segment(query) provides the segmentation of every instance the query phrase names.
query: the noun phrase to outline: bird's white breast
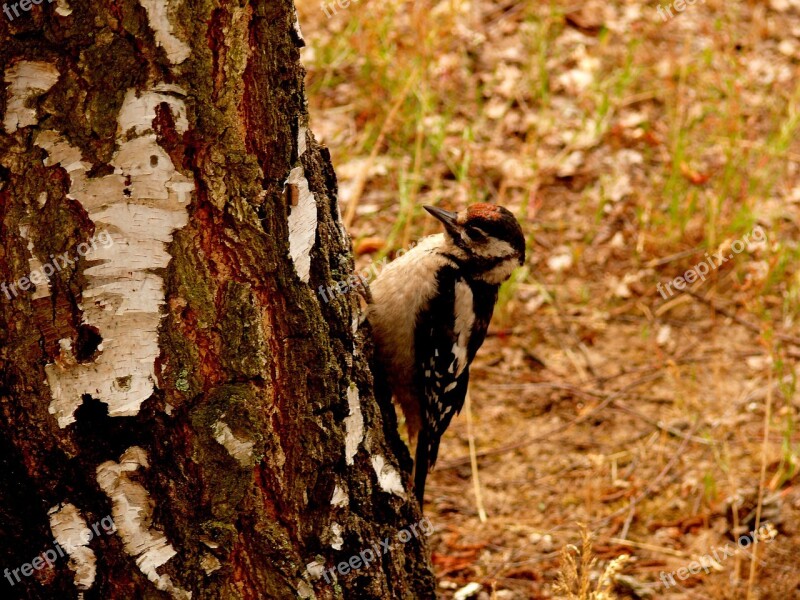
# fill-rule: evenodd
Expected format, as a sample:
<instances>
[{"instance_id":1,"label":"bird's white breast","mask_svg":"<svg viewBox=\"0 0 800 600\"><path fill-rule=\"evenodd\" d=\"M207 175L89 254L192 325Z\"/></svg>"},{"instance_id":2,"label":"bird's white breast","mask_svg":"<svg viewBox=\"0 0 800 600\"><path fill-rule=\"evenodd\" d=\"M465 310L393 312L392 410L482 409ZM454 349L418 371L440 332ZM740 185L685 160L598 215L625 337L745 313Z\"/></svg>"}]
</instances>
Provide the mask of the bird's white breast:
<instances>
[{"instance_id":1,"label":"bird's white breast","mask_svg":"<svg viewBox=\"0 0 800 600\"><path fill-rule=\"evenodd\" d=\"M415 248L386 266L370 287L374 302L368 307L367 317L371 324L381 360L390 372L386 374L394 384L410 385L413 374L414 356L414 340L416 320L423 307L427 305L437 290L435 274L447 260L435 251L445 243L443 233L423 239Z\"/></svg>"}]
</instances>

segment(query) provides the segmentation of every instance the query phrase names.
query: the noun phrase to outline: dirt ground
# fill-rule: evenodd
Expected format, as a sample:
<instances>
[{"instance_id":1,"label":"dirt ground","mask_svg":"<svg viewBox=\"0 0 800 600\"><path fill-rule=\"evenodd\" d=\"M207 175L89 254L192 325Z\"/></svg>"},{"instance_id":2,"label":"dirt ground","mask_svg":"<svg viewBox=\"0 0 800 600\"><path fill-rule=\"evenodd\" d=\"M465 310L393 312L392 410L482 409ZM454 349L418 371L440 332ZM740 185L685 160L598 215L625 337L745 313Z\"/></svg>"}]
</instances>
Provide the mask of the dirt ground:
<instances>
[{"instance_id":1,"label":"dirt ground","mask_svg":"<svg viewBox=\"0 0 800 600\"><path fill-rule=\"evenodd\" d=\"M345 8L299 2L313 132L329 147L340 182L340 200L361 268L436 229L421 204L459 209L476 200L501 203L517 213L528 236L528 261L503 291L488 338L471 370L471 431L465 411L454 421L443 440L438 466L429 479L426 511L435 525L433 558L444 598L621 598L800 599L800 388L800 135L800 1L657 3L631 2L357 1ZM594 564L581 542L580 524L590 533ZM477 472L470 466L469 440L475 442ZM760 528L758 545L745 535Z\"/></svg>"}]
</instances>

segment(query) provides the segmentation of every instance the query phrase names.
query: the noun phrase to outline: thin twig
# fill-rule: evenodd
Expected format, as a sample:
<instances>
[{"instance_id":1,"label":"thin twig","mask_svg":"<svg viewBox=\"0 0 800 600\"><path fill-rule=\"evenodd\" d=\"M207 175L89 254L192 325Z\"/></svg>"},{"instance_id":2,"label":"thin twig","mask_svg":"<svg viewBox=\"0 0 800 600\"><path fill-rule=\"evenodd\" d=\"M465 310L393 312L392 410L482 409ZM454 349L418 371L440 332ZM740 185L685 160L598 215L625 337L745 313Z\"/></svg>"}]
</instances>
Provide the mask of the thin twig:
<instances>
[{"instance_id":1,"label":"thin twig","mask_svg":"<svg viewBox=\"0 0 800 600\"><path fill-rule=\"evenodd\" d=\"M627 370L622 369L617 373L611 375L600 377L595 380L598 383L606 383L611 380L616 379L623 376L632 375L642 372L651 372L664 366L664 360ZM697 355L695 356L688 356L673 357L669 359L669 364L679 365L690 364L698 362L703 362L709 359L711 355Z\"/></svg>"},{"instance_id":2,"label":"thin twig","mask_svg":"<svg viewBox=\"0 0 800 600\"><path fill-rule=\"evenodd\" d=\"M513 384L498 384L494 387L501 389L534 389L539 388L565 390L577 395L582 395L594 397L607 398L607 393L589 389L582 389L569 384L563 384L555 382L537 382L535 383ZM682 438L686 437L685 433L669 425L651 418L631 407L619 400L614 400L613 405L619 409L633 415L651 425L674 436ZM690 440L696 443L711 446L716 445L716 442L695 436Z\"/></svg>"},{"instance_id":3,"label":"thin twig","mask_svg":"<svg viewBox=\"0 0 800 600\"><path fill-rule=\"evenodd\" d=\"M468 389L465 399L465 407L467 426L467 432L473 485L475 496L476 506L479 518L482 523L487 522L487 515L484 507L479 477L475 443L472 424L472 415L470 394Z\"/></svg>"},{"instance_id":4,"label":"thin twig","mask_svg":"<svg viewBox=\"0 0 800 600\"><path fill-rule=\"evenodd\" d=\"M761 327L750 322L711 301L698 293L691 290L685 290L687 294L710 307L713 310L726 317L731 319L742 326L752 331L761 335L764 333ZM779 332L774 332L773 337L800 347L800 338Z\"/></svg>"},{"instance_id":5,"label":"thin twig","mask_svg":"<svg viewBox=\"0 0 800 600\"><path fill-rule=\"evenodd\" d=\"M608 540L613 543L642 549L678 558L688 558L691 556L684 552L661 546L640 542L633 542L635 541L613 537Z\"/></svg>"},{"instance_id":6,"label":"thin twig","mask_svg":"<svg viewBox=\"0 0 800 600\"><path fill-rule=\"evenodd\" d=\"M691 248L668 256L648 261L644 266L648 268L651 268L664 265L676 260L678 260L696 254L701 250L700 246Z\"/></svg>"},{"instance_id":7,"label":"thin twig","mask_svg":"<svg viewBox=\"0 0 800 600\"><path fill-rule=\"evenodd\" d=\"M689 439L693 442L700 444L712 446L716 445L716 442L698 437L694 436L689 436L677 429L660 421L656 421L616 399L614 406L621 410L639 418L649 424L665 432L680 438Z\"/></svg>"},{"instance_id":8,"label":"thin twig","mask_svg":"<svg viewBox=\"0 0 800 600\"><path fill-rule=\"evenodd\" d=\"M405 86L394 104L391 108L383 124L375 143L365 164L357 175L353 186L353 190L347 206L344 218L345 229L349 229L354 220L357 206L361 198L369 172L382 146L390 126L393 122L395 118L417 78L417 71L414 71L407 81Z\"/></svg>"},{"instance_id":9,"label":"thin twig","mask_svg":"<svg viewBox=\"0 0 800 600\"><path fill-rule=\"evenodd\" d=\"M767 455L769 440L769 432L771 416L772 400L772 388L773 370L771 364L768 373L768 385L766 397L766 404L764 418L764 428L762 448L761 467L754 531L758 531L761 519L767 464ZM753 535L753 560L751 561L747 593L747 600L751 600L757 569L758 541L759 535Z\"/></svg>"},{"instance_id":10,"label":"thin twig","mask_svg":"<svg viewBox=\"0 0 800 600\"><path fill-rule=\"evenodd\" d=\"M660 371L644 376L625 386L620 390L608 395L606 399L590 410L576 418L544 434L527 438L521 441L477 453L475 457L480 458L506 453L532 444L551 437L568 429L573 426L581 423L605 408L615 400L632 389L664 376ZM459 467L470 462L471 457L467 456L444 463L436 470L445 470Z\"/></svg>"},{"instance_id":11,"label":"thin twig","mask_svg":"<svg viewBox=\"0 0 800 600\"><path fill-rule=\"evenodd\" d=\"M622 540L623 539L627 538L630 526L632 522L635 515L636 509L636 504L631 501L629 513L624 524L619 536Z\"/></svg>"}]
</instances>

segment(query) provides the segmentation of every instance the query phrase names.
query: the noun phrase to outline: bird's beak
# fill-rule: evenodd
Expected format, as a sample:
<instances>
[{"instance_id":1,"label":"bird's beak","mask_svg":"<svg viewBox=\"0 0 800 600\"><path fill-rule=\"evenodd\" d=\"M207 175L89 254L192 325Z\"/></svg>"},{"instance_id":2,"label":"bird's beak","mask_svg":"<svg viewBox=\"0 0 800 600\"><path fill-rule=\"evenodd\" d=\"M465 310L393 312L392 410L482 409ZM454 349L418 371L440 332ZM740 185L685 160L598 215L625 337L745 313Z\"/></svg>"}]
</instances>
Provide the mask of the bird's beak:
<instances>
[{"instance_id":1,"label":"bird's beak","mask_svg":"<svg viewBox=\"0 0 800 600\"><path fill-rule=\"evenodd\" d=\"M445 210L434 206L424 205L423 208L433 216L443 223L448 232L455 234L459 231L460 227L457 221L457 213Z\"/></svg>"}]
</instances>

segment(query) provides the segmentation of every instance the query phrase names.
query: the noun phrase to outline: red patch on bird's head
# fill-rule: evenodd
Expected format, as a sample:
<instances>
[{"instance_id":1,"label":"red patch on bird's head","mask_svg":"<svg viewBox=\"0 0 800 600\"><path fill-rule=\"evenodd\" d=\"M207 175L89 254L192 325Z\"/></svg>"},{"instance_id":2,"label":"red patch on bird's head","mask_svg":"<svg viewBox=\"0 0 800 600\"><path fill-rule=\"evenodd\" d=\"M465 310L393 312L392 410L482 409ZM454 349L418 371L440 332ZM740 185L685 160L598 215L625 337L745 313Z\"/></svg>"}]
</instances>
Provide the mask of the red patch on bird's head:
<instances>
[{"instance_id":1,"label":"red patch on bird's head","mask_svg":"<svg viewBox=\"0 0 800 600\"><path fill-rule=\"evenodd\" d=\"M478 219L492 220L500 217L500 209L497 205L486 203L475 203L477 204L470 205L467 210L467 220Z\"/></svg>"}]
</instances>

